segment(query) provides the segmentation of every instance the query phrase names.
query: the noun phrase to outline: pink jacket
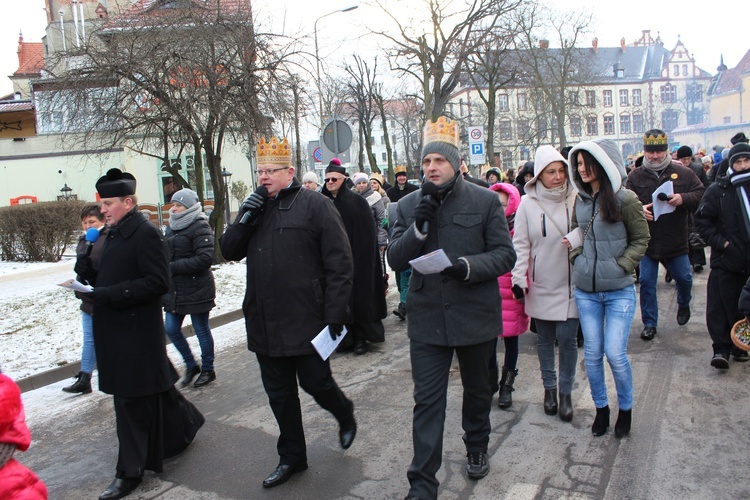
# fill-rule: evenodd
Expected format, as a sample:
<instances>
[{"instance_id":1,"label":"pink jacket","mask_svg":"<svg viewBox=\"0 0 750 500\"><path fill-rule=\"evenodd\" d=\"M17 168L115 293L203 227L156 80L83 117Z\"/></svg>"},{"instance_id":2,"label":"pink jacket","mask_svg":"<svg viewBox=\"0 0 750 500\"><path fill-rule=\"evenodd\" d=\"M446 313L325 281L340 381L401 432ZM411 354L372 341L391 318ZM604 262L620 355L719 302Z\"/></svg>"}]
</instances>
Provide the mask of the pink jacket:
<instances>
[{"instance_id":1,"label":"pink jacket","mask_svg":"<svg viewBox=\"0 0 750 500\"><path fill-rule=\"evenodd\" d=\"M20 390L13 380L0 373L0 443L14 444L18 450L23 451L27 450L31 441L31 434L25 423L25 418L20 394ZM13 458L0 468L0 500L10 499L19 500L35 500L48 498L47 488L41 480L30 470Z\"/></svg>"},{"instance_id":2,"label":"pink jacket","mask_svg":"<svg viewBox=\"0 0 750 500\"><path fill-rule=\"evenodd\" d=\"M502 316L503 328L502 337L508 337L517 336L525 332L529 326L529 319L525 312L524 302L516 301L512 292L512 276L510 272L498 277L498 284L502 302ZM514 214L519 206L521 197L517 188L511 184L502 182L492 185L489 189L496 192L499 191L505 192L509 196L508 203L505 214L507 218ZM511 229L511 237L514 231Z\"/></svg>"}]
</instances>

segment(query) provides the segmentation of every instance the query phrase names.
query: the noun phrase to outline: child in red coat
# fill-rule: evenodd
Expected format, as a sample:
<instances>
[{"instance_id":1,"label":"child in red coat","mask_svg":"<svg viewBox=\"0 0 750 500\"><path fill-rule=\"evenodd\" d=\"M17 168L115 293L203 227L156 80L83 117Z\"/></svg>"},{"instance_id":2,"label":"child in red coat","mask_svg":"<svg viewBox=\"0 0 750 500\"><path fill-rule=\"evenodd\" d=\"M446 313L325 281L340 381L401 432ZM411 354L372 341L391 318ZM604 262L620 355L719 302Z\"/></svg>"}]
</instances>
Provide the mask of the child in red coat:
<instances>
[{"instance_id":1,"label":"child in red coat","mask_svg":"<svg viewBox=\"0 0 750 500\"><path fill-rule=\"evenodd\" d=\"M20 390L13 380L0 373L0 499L16 499L29 500L48 499L47 487L33 472L14 459L13 455L16 449L23 451L27 450L31 441L31 434L25 423L25 419Z\"/></svg>"},{"instance_id":2,"label":"child in red coat","mask_svg":"<svg viewBox=\"0 0 750 500\"><path fill-rule=\"evenodd\" d=\"M505 355L499 387L498 407L505 409L510 408L512 404L512 396L514 380L518 373L516 366L519 352L518 343L518 336L526 331L529 325L529 317L525 314L524 303L520 300L515 298L512 288L511 272L498 277L498 284L502 301L502 315L503 331L501 335L505 346ZM505 210L506 217L511 236L513 235L513 220L521 198L519 191L514 185L507 183L497 183L488 188L497 193ZM497 362L494 352L491 361L491 372L497 376Z\"/></svg>"}]
</instances>

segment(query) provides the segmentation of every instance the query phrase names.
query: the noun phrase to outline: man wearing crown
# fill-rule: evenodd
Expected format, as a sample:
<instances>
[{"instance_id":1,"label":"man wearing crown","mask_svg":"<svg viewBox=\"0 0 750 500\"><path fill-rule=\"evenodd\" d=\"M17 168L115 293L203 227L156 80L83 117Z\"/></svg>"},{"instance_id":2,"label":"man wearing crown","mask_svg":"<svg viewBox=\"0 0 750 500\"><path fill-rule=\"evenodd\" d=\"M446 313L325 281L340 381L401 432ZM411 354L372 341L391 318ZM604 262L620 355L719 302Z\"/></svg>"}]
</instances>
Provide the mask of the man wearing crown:
<instances>
[{"instance_id":1,"label":"man wearing crown","mask_svg":"<svg viewBox=\"0 0 750 500\"><path fill-rule=\"evenodd\" d=\"M332 413L339 423L339 443L345 449L350 447L357 432L353 403L343 394L333 378L328 360L322 360L310 342L327 325L333 338L340 336L344 325L350 321L349 303L352 292L353 269L351 248L340 215L330 200L316 192L302 188L291 165L291 151L288 141L274 138L269 142L261 139L257 151L257 179L260 187L245 200L233 225L229 226L220 239L221 252L226 259L237 261L247 258L247 285L243 308L246 324L248 348L256 354L263 384L280 431L277 447L279 458L278 466L262 483L267 488L283 484L294 474L308 468L305 440L297 382L322 407Z\"/></svg>"},{"instance_id":2,"label":"man wearing crown","mask_svg":"<svg viewBox=\"0 0 750 500\"><path fill-rule=\"evenodd\" d=\"M466 181L460 173L459 136L456 122L441 116L437 121L425 125L422 155L425 182L421 190L400 199L391 243L388 249L388 260L396 271L409 269L409 261L441 249L452 263L440 273L422 273L413 269L406 301L409 317L408 330L415 404L413 412L413 437L414 457L407 473L410 489L407 498L437 499L439 483L435 476L441 466L447 392L453 355L457 355L463 388L462 422L468 462L467 476L477 481L489 473L488 450L492 393L488 360L494 347L494 339L502 333L501 302L497 285L497 277L511 270L516 257L501 204L495 193Z\"/></svg>"},{"instance_id":3,"label":"man wearing crown","mask_svg":"<svg viewBox=\"0 0 750 500\"><path fill-rule=\"evenodd\" d=\"M692 273L688 250L688 215L697 209L705 188L691 169L672 159L668 151L668 137L666 132L658 129L651 129L644 134L644 156L642 166L632 170L627 179L626 187L636 193L643 205L651 236L646 253L639 265L640 301L641 315L644 327L641 333L642 340L651 341L657 333L658 309L656 288L659 261L663 263L677 285L677 323L681 326L687 323L690 317L690 307L692 284ZM667 181L673 184L673 192L665 201L675 211L661 214L656 221L653 213L654 191Z\"/></svg>"}]
</instances>

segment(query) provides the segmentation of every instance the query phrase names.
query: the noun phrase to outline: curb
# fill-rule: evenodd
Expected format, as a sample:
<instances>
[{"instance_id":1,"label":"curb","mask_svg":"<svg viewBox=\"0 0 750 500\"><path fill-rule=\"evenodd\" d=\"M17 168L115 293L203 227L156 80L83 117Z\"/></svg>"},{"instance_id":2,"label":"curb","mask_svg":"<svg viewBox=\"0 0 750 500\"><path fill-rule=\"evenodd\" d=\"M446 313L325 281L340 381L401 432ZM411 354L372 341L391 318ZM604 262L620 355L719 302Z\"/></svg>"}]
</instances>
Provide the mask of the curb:
<instances>
[{"instance_id":1,"label":"curb","mask_svg":"<svg viewBox=\"0 0 750 500\"><path fill-rule=\"evenodd\" d=\"M20 388L22 393L37 389L70 378L75 377L80 370L80 361L71 363L20 379L15 381ZM243 311L239 309L224 314L218 315L209 319L209 324L212 329L225 325L243 318ZM196 335L192 325L188 325L182 328L182 332L186 338ZM171 343L165 334L165 344Z\"/></svg>"}]
</instances>

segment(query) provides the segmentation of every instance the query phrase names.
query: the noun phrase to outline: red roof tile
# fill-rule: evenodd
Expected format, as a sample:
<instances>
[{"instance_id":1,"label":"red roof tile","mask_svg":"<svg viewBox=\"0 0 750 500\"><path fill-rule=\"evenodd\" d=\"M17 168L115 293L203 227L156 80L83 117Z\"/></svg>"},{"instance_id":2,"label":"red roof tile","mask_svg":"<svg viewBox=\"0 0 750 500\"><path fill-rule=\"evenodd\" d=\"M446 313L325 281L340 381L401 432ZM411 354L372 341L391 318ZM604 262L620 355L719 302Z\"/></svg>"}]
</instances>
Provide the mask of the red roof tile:
<instances>
[{"instance_id":1,"label":"red roof tile","mask_svg":"<svg viewBox=\"0 0 750 500\"><path fill-rule=\"evenodd\" d=\"M227 15L241 14L248 17L252 14L250 0L137 0L132 6L126 9L118 16L112 18L104 25L104 30L118 30L136 27L143 27L152 24L156 25L167 19L183 15L187 10L187 6L207 12L221 12Z\"/></svg>"},{"instance_id":2,"label":"red roof tile","mask_svg":"<svg viewBox=\"0 0 750 500\"><path fill-rule=\"evenodd\" d=\"M18 52L19 66L13 76L39 75L44 67L44 52L42 43L33 43L25 42L21 39L19 42Z\"/></svg>"},{"instance_id":3,"label":"red roof tile","mask_svg":"<svg viewBox=\"0 0 750 500\"><path fill-rule=\"evenodd\" d=\"M741 80L742 75L750 72L750 49L735 67L720 73L716 84L712 91L712 95L719 95L727 93L740 91L742 83Z\"/></svg>"}]
</instances>

